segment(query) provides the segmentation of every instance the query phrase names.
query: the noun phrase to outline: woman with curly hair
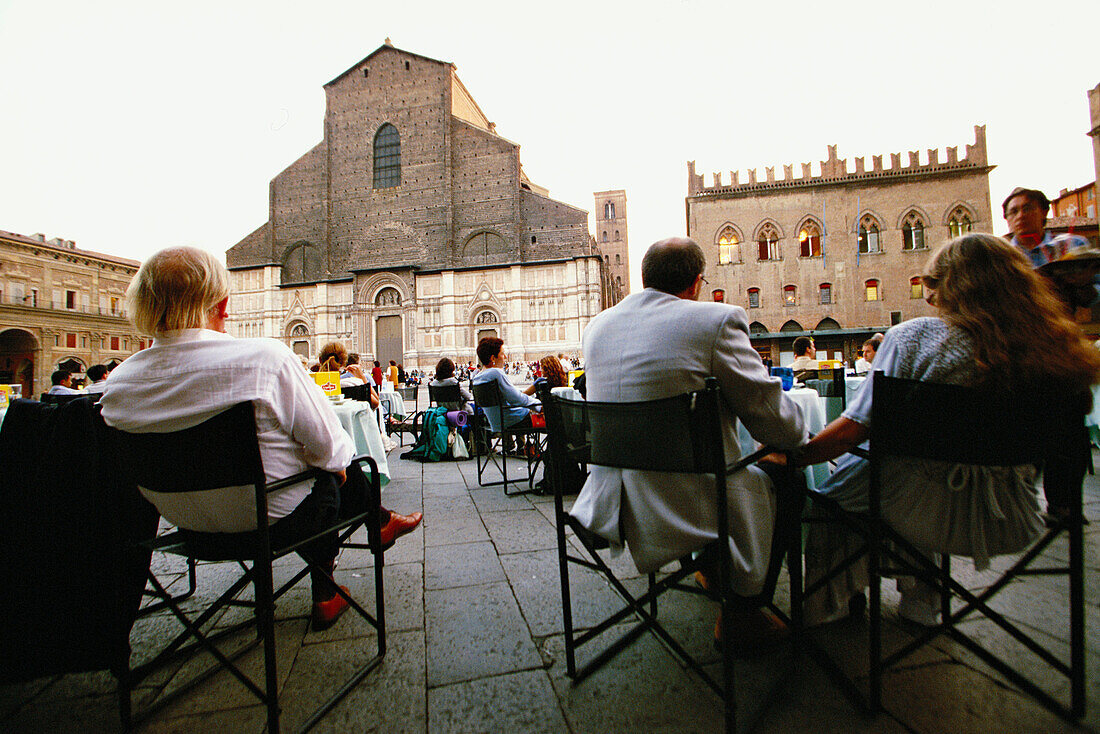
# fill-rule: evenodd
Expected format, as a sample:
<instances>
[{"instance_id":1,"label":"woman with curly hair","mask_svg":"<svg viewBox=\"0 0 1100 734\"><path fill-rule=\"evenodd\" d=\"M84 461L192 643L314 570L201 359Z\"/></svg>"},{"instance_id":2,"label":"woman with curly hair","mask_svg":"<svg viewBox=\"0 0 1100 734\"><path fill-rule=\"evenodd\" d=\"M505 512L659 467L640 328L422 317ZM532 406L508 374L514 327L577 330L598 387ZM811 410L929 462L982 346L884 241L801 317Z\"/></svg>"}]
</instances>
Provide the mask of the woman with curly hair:
<instances>
[{"instance_id":1,"label":"woman with curly hair","mask_svg":"<svg viewBox=\"0 0 1100 734\"><path fill-rule=\"evenodd\" d=\"M951 240L933 251L921 278L939 315L912 319L890 329L877 352L872 369L893 377L1012 391L1026 390L1037 384L1054 385L1070 394L1082 393L1100 378L1100 353L1085 340L1079 328L1065 314L1055 293L1022 253L998 236L974 233ZM1019 550L1036 537L1044 527L1035 485L1040 473L1035 466L979 467L975 481L991 489L1006 518L994 521L981 513L967 513L957 503L969 503L970 487L949 486L953 465L929 460L896 459L884 466L882 514L900 532L922 547L959 548L958 554L972 556L979 567L987 565L989 556ZM841 457L831 478L819 489L850 511L868 510L869 462L846 452L868 439L871 418L872 382L869 378L841 416L829 424L796 454L800 466ZM902 586L901 616L923 624L936 624L939 600L921 583ZM1052 477L1052 466L1047 466L1048 513L1066 512L1052 495L1052 483L1064 483L1065 479ZM838 614L836 606L846 595L822 602L824 618ZM806 548L829 554L811 535ZM969 525L957 528L951 517L969 517Z\"/></svg>"},{"instance_id":2,"label":"woman with curly hair","mask_svg":"<svg viewBox=\"0 0 1100 734\"><path fill-rule=\"evenodd\" d=\"M341 387L351 387L367 384L367 380L358 364L348 365L349 352L340 342L329 342L322 347L319 357L320 371L335 371L340 373L340 381ZM371 407L377 409L380 402L378 396L373 387L370 387L369 400Z\"/></svg>"},{"instance_id":3,"label":"woman with curly hair","mask_svg":"<svg viewBox=\"0 0 1100 734\"><path fill-rule=\"evenodd\" d=\"M542 358L538 363L541 375L533 384L524 390L525 394L530 395L535 394L538 385L541 381L545 381L549 384L551 388L560 387L564 387L568 385L568 376L561 363L558 358L552 355L549 355Z\"/></svg>"}]
</instances>

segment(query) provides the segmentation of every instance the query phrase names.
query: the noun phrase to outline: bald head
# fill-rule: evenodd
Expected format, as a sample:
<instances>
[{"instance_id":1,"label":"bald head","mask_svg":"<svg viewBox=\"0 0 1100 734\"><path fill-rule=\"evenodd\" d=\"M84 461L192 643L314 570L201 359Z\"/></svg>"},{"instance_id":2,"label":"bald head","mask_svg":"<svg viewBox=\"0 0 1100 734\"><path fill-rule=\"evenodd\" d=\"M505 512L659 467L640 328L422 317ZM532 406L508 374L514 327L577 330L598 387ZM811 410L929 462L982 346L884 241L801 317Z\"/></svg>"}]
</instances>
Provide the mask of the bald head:
<instances>
[{"instance_id":1,"label":"bald head","mask_svg":"<svg viewBox=\"0 0 1100 734\"><path fill-rule=\"evenodd\" d=\"M706 263L705 256L702 250L693 239L680 237L671 237L654 243L647 251L643 258L641 267L643 288L651 288L675 295L682 293L693 286L697 278L704 272Z\"/></svg>"}]
</instances>

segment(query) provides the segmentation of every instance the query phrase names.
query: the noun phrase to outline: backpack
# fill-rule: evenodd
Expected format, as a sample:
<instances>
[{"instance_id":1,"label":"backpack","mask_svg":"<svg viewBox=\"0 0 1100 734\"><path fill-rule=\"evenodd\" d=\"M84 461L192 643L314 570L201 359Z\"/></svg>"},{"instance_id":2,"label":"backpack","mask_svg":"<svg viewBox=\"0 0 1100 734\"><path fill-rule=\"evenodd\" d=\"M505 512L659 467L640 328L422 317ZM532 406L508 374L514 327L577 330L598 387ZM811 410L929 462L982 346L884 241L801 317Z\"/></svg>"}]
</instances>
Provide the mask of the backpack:
<instances>
[{"instance_id":1,"label":"backpack","mask_svg":"<svg viewBox=\"0 0 1100 734\"><path fill-rule=\"evenodd\" d=\"M432 462L439 461L448 456L449 451L448 440L449 431L446 420L446 407L440 406L425 410L422 417L423 423L417 442L411 450L401 455L401 459L414 459L424 462Z\"/></svg>"}]
</instances>

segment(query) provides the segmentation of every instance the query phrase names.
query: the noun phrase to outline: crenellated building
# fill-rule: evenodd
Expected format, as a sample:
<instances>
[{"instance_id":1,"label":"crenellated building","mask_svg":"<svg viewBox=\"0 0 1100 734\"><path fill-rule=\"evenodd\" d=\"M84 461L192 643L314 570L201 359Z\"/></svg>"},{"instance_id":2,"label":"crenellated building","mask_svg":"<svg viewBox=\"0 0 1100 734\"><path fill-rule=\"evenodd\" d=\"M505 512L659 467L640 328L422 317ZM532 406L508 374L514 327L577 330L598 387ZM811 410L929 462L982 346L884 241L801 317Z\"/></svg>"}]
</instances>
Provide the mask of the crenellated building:
<instances>
[{"instance_id":1,"label":"crenellated building","mask_svg":"<svg viewBox=\"0 0 1100 734\"><path fill-rule=\"evenodd\" d=\"M388 41L327 84L323 140L271 180L269 220L226 252L233 279L231 332L244 336L274 336L304 355L315 355L326 341L338 339L367 359L394 360L408 367L432 367L440 357L471 360L479 336L501 335L511 359L537 359L549 353L579 353L581 330L611 299L607 268L587 229L587 212L553 199L523 173L519 145L502 137L457 76L455 65L398 49Z\"/></svg>"},{"instance_id":2,"label":"crenellated building","mask_svg":"<svg viewBox=\"0 0 1100 734\"><path fill-rule=\"evenodd\" d=\"M969 231L992 231L987 158L984 126L974 127L974 142L960 159L957 147L947 148L942 161L939 150L910 151L904 162L901 153L890 154L888 167L882 155L872 156L870 167L862 156L854 159L852 168L833 144L815 172L811 163L802 163L797 177L792 164L783 165L781 178L774 167L766 167L762 178L751 168L742 182L739 171L731 171L726 182L715 172L708 187L693 161L688 161L687 231L707 252L710 297L743 306L749 313L754 346L777 363L791 359L790 344L797 335L813 335L821 357L852 359L858 345L872 334L909 318L933 313L926 303L919 277L930 250L950 237Z\"/></svg>"},{"instance_id":3,"label":"crenellated building","mask_svg":"<svg viewBox=\"0 0 1100 734\"><path fill-rule=\"evenodd\" d=\"M596 236L609 272L611 289L610 305L613 305L630 293L630 284L629 244L627 211L627 199L625 190L618 189L598 192L594 192Z\"/></svg>"}]
</instances>

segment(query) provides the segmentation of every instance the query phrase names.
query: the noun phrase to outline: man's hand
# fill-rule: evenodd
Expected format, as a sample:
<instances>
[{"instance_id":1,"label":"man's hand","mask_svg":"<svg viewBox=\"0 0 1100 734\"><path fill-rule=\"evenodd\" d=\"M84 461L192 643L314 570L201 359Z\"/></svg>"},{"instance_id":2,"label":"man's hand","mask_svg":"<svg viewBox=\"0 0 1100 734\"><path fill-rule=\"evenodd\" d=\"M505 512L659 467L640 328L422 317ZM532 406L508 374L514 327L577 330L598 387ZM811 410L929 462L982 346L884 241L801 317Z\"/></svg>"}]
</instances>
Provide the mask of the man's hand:
<instances>
[{"instance_id":1,"label":"man's hand","mask_svg":"<svg viewBox=\"0 0 1100 734\"><path fill-rule=\"evenodd\" d=\"M757 461L781 466L787 466L787 456L785 453L777 452L773 452L762 457Z\"/></svg>"}]
</instances>

